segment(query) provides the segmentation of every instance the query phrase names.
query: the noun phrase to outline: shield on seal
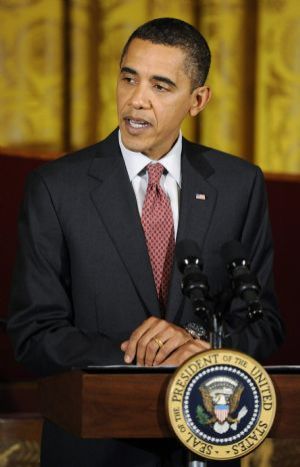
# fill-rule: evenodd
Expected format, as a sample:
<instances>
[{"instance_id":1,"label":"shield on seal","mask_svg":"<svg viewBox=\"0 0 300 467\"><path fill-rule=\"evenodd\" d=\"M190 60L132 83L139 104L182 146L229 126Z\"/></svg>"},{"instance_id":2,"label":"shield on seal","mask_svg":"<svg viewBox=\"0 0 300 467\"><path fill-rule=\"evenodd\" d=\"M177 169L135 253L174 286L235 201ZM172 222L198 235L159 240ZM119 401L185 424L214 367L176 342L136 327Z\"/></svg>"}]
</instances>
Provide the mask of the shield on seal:
<instances>
[{"instance_id":1,"label":"shield on seal","mask_svg":"<svg viewBox=\"0 0 300 467\"><path fill-rule=\"evenodd\" d=\"M229 411L229 405L227 404L216 404L214 408L215 415L219 422L223 423L226 419L228 415Z\"/></svg>"}]
</instances>

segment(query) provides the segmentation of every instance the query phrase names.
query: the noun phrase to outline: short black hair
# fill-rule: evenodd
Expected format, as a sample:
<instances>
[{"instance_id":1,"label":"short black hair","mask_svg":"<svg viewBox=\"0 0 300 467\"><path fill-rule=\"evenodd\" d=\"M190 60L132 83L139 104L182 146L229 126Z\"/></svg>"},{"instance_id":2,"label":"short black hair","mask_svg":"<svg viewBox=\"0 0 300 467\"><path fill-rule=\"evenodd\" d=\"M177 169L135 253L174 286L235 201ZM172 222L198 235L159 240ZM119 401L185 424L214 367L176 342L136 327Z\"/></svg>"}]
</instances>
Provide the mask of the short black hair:
<instances>
[{"instance_id":1,"label":"short black hair","mask_svg":"<svg viewBox=\"0 0 300 467\"><path fill-rule=\"evenodd\" d=\"M131 34L124 47L121 56L121 63L128 50L129 46L133 39L139 39L152 42L152 43L181 48L186 54L185 66L187 74L191 80L193 89L204 84L207 77L210 66L211 59L211 55L209 47L205 39L199 31L190 24L178 19L172 18L158 18L145 23L138 28Z\"/></svg>"}]
</instances>

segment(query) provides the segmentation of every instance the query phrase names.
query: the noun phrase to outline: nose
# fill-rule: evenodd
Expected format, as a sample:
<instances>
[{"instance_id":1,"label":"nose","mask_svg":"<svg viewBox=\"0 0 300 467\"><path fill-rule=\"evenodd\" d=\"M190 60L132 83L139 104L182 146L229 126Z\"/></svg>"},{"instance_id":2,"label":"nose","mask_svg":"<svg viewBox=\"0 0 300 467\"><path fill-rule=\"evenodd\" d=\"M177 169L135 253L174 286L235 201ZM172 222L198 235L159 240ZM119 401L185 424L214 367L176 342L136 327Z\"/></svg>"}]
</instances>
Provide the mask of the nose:
<instances>
[{"instance_id":1,"label":"nose","mask_svg":"<svg viewBox=\"0 0 300 467\"><path fill-rule=\"evenodd\" d=\"M133 92L131 97L131 101L133 108L138 109L147 109L151 108L151 103L150 98L149 91L146 86L140 83L133 88Z\"/></svg>"}]
</instances>

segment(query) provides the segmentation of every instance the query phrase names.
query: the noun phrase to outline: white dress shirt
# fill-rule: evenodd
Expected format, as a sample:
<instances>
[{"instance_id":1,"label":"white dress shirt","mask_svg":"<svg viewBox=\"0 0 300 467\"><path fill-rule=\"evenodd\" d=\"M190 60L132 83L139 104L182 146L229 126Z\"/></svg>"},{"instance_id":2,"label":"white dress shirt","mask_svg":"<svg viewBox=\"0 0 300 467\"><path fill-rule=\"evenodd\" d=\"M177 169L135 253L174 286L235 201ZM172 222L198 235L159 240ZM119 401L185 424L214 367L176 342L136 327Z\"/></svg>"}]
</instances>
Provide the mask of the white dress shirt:
<instances>
[{"instance_id":1,"label":"white dress shirt","mask_svg":"<svg viewBox=\"0 0 300 467\"><path fill-rule=\"evenodd\" d=\"M181 185L181 164L182 136L181 131L175 144L167 154L162 158L156 161L155 161L141 153L132 151L126 148L122 143L120 131L119 132L119 143L131 184L135 193L139 214L142 215L142 210L148 183L148 174L145 167L150 163L160 163L165 167L165 171L162 176L160 181L160 185L167 195L170 201L173 216L175 239L177 234L179 215L179 200Z\"/></svg>"}]
</instances>

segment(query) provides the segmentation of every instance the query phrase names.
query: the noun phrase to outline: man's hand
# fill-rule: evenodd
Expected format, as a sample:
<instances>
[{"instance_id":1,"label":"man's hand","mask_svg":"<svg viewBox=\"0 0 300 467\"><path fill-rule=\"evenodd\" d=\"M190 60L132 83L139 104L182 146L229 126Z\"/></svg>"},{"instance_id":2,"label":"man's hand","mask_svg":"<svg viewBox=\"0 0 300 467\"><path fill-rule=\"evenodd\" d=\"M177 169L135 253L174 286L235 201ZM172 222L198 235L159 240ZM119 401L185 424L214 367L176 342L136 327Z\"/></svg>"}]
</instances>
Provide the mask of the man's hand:
<instances>
[{"instance_id":1,"label":"man's hand","mask_svg":"<svg viewBox=\"0 0 300 467\"><path fill-rule=\"evenodd\" d=\"M197 339L191 339L186 343L173 352L170 356L163 361L162 364L165 365L179 366L190 357L196 354L210 349L211 347L209 343L203 340ZM153 365L156 365L155 360Z\"/></svg>"},{"instance_id":2,"label":"man's hand","mask_svg":"<svg viewBox=\"0 0 300 467\"><path fill-rule=\"evenodd\" d=\"M146 320L133 332L128 340L122 343L121 348L125 353L124 359L126 363L132 363L135 357L137 365L146 366L156 366L161 364L174 365L180 365L186 358L207 349L211 347L206 341L194 340L186 330L174 324L155 317L151 317Z\"/></svg>"}]
</instances>

